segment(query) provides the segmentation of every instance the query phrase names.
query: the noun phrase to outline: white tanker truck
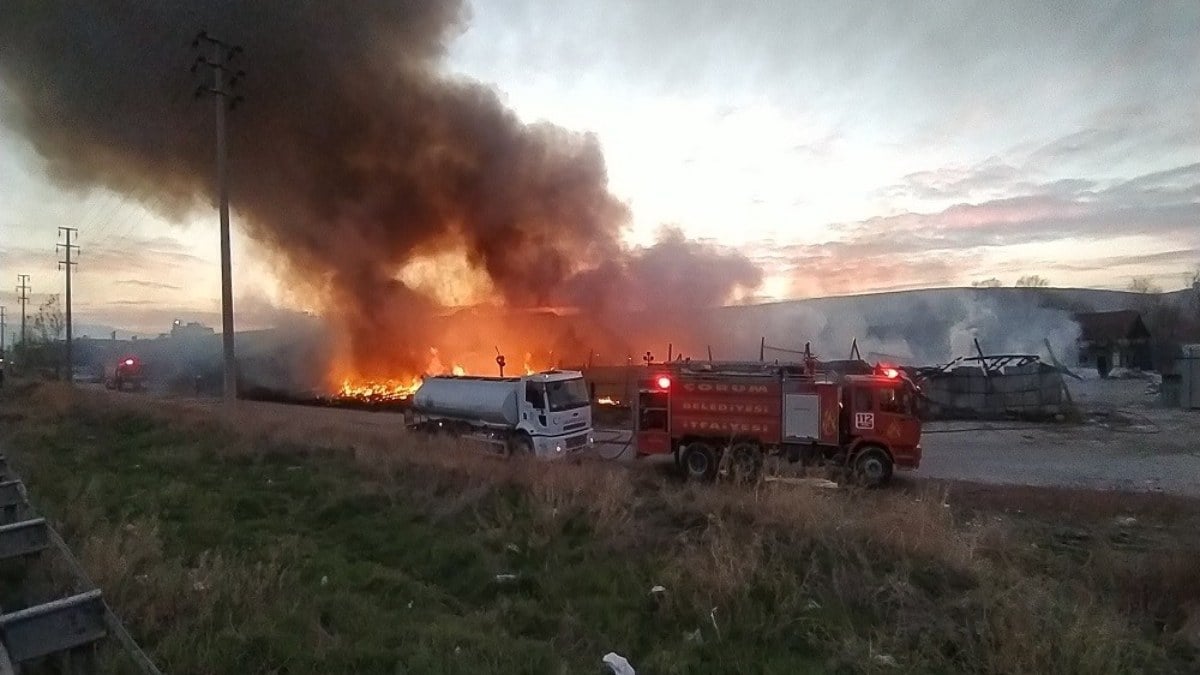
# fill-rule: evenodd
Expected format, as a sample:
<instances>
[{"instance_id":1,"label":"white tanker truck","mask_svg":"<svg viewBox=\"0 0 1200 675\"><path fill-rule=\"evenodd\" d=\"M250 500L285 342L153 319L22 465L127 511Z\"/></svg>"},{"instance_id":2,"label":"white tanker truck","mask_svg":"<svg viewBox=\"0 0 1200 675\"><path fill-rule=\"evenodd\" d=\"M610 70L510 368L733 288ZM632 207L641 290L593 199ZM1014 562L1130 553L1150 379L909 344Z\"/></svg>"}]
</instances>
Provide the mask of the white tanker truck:
<instances>
[{"instance_id":1,"label":"white tanker truck","mask_svg":"<svg viewBox=\"0 0 1200 675\"><path fill-rule=\"evenodd\" d=\"M590 400L587 387L579 371L550 371L518 377L438 376L426 378L413 396L407 422L410 429L422 431L442 431L483 440L500 446L505 453L530 454L542 458L561 457L588 448L593 442Z\"/></svg>"}]
</instances>

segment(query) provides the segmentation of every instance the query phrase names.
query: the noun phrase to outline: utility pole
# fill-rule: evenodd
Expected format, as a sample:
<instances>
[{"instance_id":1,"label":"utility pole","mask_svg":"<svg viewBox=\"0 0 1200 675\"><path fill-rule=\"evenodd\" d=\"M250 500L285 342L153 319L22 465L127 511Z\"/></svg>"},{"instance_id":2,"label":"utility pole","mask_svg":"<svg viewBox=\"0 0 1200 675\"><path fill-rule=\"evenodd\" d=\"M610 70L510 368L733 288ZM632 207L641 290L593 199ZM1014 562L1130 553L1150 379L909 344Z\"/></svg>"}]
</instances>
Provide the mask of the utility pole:
<instances>
[{"instance_id":1,"label":"utility pole","mask_svg":"<svg viewBox=\"0 0 1200 675\"><path fill-rule=\"evenodd\" d=\"M192 47L197 50L203 45L211 46L211 58L197 57L191 68L193 74L202 66L211 69L214 78L211 87L201 86L196 89L196 96L211 95L215 100L217 174L220 228L221 274L222 280L222 318L224 365L224 381L223 394L226 405L232 405L237 397L236 367L234 335L228 195L228 181L225 112L227 107L233 109L243 98L235 95L231 90L244 75L243 71L230 69L229 62L242 52L242 48L213 37L202 30L193 41Z\"/></svg>"},{"instance_id":2,"label":"utility pole","mask_svg":"<svg viewBox=\"0 0 1200 675\"><path fill-rule=\"evenodd\" d=\"M28 284L30 277L28 274L19 274L16 290L21 307L21 317L20 344L23 350L26 346L27 333L26 331L27 311L26 311L30 288Z\"/></svg>"},{"instance_id":3,"label":"utility pole","mask_svg":"<svg viewBox=\"0 0 1200 675\"><path fill-rule=\"evenodd\" d=\"M0 305L0 357L3 357L5 350L5 342L6 320L5 313L6 307Z\"/></svg>"},{"instance_id":4,"label":"utility pole","mask_svg":"<svg viewBox=\"0 0 1200 675\"><path fill-rule=\"evenodd\" d=\"M78 233L78 228L59 226L59 235L65 235L65 244L56 244L56 252L61 251L65 253L65 260L59 261L59 268L65 270L65 292L66 364L67 380L69 384L73 384L73 351L72 306L72 286L71 282L72 268L79 263L72 261L72 252L80 250L78 246L72 243L72 236Z\"/></svg>"}]
</instances>

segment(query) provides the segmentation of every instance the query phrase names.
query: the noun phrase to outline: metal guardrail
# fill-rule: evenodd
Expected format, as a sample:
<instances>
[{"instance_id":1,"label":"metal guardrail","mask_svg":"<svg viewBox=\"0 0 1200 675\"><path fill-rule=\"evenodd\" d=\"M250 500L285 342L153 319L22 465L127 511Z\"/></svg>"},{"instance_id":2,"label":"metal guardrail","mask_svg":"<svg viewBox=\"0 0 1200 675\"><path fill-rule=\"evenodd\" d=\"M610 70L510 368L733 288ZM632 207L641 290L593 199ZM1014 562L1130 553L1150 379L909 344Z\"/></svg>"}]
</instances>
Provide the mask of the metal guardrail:
<instances>
[{"instance_id":1,"label":"metal guardrail","mask_svg":"<svg viewBox=\"0 0 1200 675\"><path fill-rule=\"evenodd\" d=\"M107 633L104 617L106 608L99 589L41 604L0 616L0 637L6 646L11 660L22 663L86 646L105 638Z\"/></svg>"},{"instance_id":2,"label":"metal guardrail","mask_svg":"<svg viewBox=\"0 0 1200 675\"><path fill-rule=\"evenodd\" d=\"M49 528L44 518L36 518L0 526L0 559L6 559L38 553L50 547Z\"/></svg>"},{"instance_id":3,"label":"metal guardrail","mask_svg":"<svg viewBox=\"0 0 1200 675\"><path fill-rule=\"evenodd\" d=\"M142 671L150 675L163 675L140 648L104 600L102 593L90 580L63 540L44 517L27 517L32 511L24 485L11 470L4 455L0 456L0 559L32 558L54 548L65 560L78 586L91 589L80 593L0 615L0 675L19 672L22 664L62 653L72 672L92 672L91 646L110 635L118 640Z\"/></svg>"},{"instance_id":4,"label":"metal guardrail","mask_svg":"<svg viewBox=\"0 0 1200 675\"><path fill-rule=\"evenodd\" d=\"M25 502L25 498L23 488L21 481L12 479L0 482L0 507L6 507L18 505Z\"/></svg>"}]
</instances>

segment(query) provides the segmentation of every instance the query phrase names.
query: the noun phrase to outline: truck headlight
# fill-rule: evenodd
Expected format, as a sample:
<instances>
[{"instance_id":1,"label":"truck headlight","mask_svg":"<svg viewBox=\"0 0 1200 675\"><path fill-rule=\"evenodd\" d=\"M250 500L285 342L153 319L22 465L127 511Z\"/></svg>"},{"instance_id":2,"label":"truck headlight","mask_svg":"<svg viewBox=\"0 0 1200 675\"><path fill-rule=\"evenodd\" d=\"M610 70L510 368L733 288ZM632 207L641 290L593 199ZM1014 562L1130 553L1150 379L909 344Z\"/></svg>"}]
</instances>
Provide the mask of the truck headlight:
<instances>
[{"instance_id":1,"label":"truck headlight","mask_svg":"<svg viewBox=\"0 0 1200 675\"><path fill-rule=\"evenodd\" d=\"M556 447L555 445L555 452L557 453L561 453L562 451L562 447L561 445L557 445Z\"/></svg>"}]
</instances>

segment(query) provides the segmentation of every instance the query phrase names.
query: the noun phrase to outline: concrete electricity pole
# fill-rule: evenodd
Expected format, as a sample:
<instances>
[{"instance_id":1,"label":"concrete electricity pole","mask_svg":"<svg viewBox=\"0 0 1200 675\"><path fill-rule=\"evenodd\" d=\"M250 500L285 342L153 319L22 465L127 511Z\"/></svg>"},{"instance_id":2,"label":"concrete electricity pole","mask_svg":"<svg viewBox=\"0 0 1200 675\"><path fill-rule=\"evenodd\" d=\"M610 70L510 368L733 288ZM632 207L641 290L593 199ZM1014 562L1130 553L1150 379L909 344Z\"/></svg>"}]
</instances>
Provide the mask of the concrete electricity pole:
<instances>
[{"instance_id":1,"label":"concrete electricity pole","mask_svg":"<svg viewBox=\"0 0 1200 675\"><path fill-rule=\"evenodd\" d=\"M23 350L26 345L27 334L26 329L27 311L26 311L30 288L28 284L30 276L27 274L19 274L16 290L21 307L21 320L20 343Z\"/></svg>"},{"instance_id":2,"label":"concrete electricity pole","mask_svg":"<svg viewBox=\"0 0 1200 675\"><path fill-rule=\"evenodd\" d=\"M222 322L224 357L224 378L223 397L228 406L237 399L237 391L233 312L228 195L228 181L225 114L227 105L232 110L243 98L233 94L232 89L244 75L243 71L230 69L229 64L243 49L239 46L231 45L201 31L192 42L193 49L199 49L203 43L211 47L211 58L197 57L191 69L194 74L201 66L211 69L213 76L212 87L201 86L196 89L196 96L212 95L215 101L217 173L219 208L222 287Z\"/></svg>"},{"instance_id":3,"label":"concrete electricity pole","mask_svg":"<svg viewBox=\"0 0 1200 675\"><path fill-rule=\"evenodd\" d=\"M65 244L56 244L56 252L63 251L66 259L59 261L59 268L65 270L65 316L66 338L66 367L68 383L73 383L73 351L72 308L72 286L71 281L72 269L77 263L72 261L72 251L78 251L79 247L72 243L72 236L78 233L77 228L59 226L59 235L65 235Z\"/></svg>"},{"instance_id":4,"label":"concrete electricity pole","mask_svg":"<svg viewBox=\"0 0 1200 675\"><path fill-rule=\"evenodd\" d=\"M3 356L5 349L5 341L6 319L5 315L6 307L0 305L0 357Z\"/></svg>"}]
</instances>

